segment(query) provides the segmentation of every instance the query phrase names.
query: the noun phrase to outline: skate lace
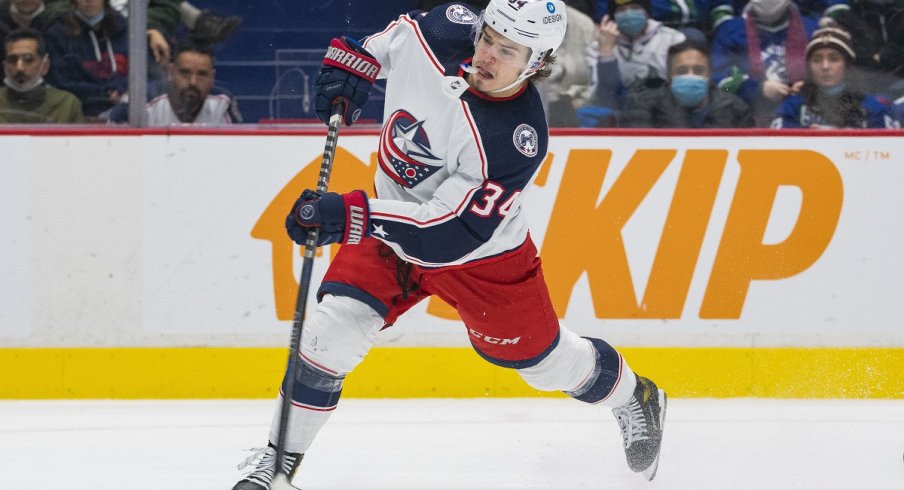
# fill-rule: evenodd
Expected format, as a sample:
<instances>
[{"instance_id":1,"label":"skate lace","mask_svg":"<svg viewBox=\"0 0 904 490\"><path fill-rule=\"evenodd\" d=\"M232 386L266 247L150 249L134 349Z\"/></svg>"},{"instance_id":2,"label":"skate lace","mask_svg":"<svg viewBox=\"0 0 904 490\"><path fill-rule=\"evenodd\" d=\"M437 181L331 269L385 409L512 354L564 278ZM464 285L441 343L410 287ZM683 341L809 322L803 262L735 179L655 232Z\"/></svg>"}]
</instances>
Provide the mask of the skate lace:
<instances>
[{"instance_id":1,"label":"skate lace","mask_svg":"<svg viewBox=\"0 0 904 490\"><path fill-rule=\"evenodd\" d=\"M238 465L238 469L246 471L245 479L251 481L262 484L268 488L275 475L277 454L275 449L271 447L253 448L249 450L254 453ZM290 472L296 461L297 457L291 454L286 454L283 461L283 469L286 475L290 475ZM255 467L245 470L251 465L255 465Z\"/></svg>"},{"instance_id":2,"label":"skate lace","mask_svg":"<svg viewBox=\"0 0 904 490\"><path fill-rule=\"evenodd\" d=\"M623 436L624 446L627 449L635 442L649 439L646 420L643 413L643 409L637 398L633 398L629 403L621 407L613 408L613 412L616 417Z\"/></svg>"}]
</instances>

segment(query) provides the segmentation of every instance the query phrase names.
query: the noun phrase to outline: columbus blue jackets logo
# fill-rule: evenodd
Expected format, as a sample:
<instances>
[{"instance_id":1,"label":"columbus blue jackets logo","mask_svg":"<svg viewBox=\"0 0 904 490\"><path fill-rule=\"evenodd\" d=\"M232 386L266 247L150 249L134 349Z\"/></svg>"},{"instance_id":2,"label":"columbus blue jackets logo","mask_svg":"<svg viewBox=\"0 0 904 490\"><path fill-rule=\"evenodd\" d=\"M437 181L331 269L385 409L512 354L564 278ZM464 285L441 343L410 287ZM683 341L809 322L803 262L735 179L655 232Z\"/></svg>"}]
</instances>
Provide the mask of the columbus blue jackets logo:
<instances>
[{"instance_id":1,"label":"columbus blue jackets logo","mask_svg":"<svg viewBox=\"0 0 904 490\"><path fill-rule=\"evenodd\" d=\"M446 13L448 19L455 23L469 25L473 24L477 21L477 17L472 11L461 5L456 4L448 7Z\"/></svg>"},{"instance_id":2,"label":"columbus blue jackets logo","mask_svg":"<svg viewBox=\"0 0 904 490\"><path fill-rule=\"evenodd\" d=\"M537 131L529 125L525 124L520 124L515 130L513 134L513 142L518 151L528 157L533 157L537 155L538 151L538 146L539 140Z\"/></svg>"},{"instance_id":3,"label":"columbus blue jackets logo","mask_svg":"<svg viewBox=\"0 0 904 490\"><path fill-rule=\"evenodd\" d=\"M406 188L412 188L432 175L438 170L444 166L443 160L432 154L429 138L423 127L425 121L419 121L407 111L399 110L392 114L384 125L380 139L378 161L384 172L396 182Z\"/></svg>"}]
</instances>

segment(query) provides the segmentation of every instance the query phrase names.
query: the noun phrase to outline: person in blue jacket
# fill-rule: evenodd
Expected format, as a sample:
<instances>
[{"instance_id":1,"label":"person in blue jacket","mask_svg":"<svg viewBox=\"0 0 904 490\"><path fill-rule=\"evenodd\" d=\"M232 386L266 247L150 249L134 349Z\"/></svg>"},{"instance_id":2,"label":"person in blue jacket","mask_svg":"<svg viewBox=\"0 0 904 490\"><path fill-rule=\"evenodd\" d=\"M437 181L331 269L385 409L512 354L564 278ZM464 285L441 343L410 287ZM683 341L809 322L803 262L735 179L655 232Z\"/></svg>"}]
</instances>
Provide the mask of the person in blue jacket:
<instances>
[{"instance_id":1,"label":"person in blue jacket","mask_svg":"<svg viewBox=\"0 0 904 490\"><path fill-rule=\"evenodd\" d=\"M850 84L848 69L854 60L855 53L851 46L851 37L847 32L838 28L824 28L815 32L812 40L808 43L806 52L808 71L808 76L797 95L789 96L777 111L772 124L772 128L803 128L824 129L847 128L881 128L892 127L892 121L886 104L876 97L863 94Z\"/></svg>"},{"instance_id":2,"label":"person in blue jacket","mask_svg":"<svg viewBox=\"0 0 904 490\"><path fill-rule=\"evenodd\" d=\"M736 94L753 107L758 126L767 127L771 116L786 96L796 91L806 76L805 48L813 32L819 27L816 19L802 15L796 5L790 0L752 0L744 10L743 16L729 20L718 31L712 45L713 80L719 88Z\"/></svg>"},{"instance_id":3,"label":"person in blue jacket","mask_svg":"<svg viewBox=\"0 0 904 490\"><path fill-rule=\"evenodd\" d=\"M110 0L105 0L101 3L94 0L72 0L72 6L69 12L50 28L47 35L48 52L52 62L49 79L53 85L73 93L81 100L85 116L100 119L104 118L103 114L118 103L128 89L128 27L125 18L111 7Z\"/></svg>"}]
</instances>

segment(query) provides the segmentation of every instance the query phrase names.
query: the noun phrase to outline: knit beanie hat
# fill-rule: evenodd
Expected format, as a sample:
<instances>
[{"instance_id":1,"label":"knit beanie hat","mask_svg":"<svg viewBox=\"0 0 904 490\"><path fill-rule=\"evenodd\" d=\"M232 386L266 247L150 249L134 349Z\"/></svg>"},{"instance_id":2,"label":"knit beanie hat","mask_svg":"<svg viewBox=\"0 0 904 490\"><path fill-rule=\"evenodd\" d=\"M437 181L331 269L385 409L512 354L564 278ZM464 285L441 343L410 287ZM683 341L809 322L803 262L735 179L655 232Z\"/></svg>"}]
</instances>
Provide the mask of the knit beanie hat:
<instances>
[{"instance_id":1,"label":"knit beanie hat","mask_svg":"<svg viewBox=\"0 0 904 490\"><path fill-rule=\"evenodd\" d=\"M620 7L632 4L636 4L642 7L646 12L649 17L651 10L651 0L610 0L609 5L609 9L608 13L611 19L614 15L615 11Z\"/></svg>"},{"instance_id":2,"label":"knit beanie hat","mask_svg":"<svg viewBox=\"0 0 904 490\"><path fill-rule=\"evenodd\" d=\"M851 46L852 39L850 34L845 30L835 27L827 27L819 29L814 32L810 41L806 47L806 58L809 59L812 54L818 49L823 48L831 48L840 52L846 59L848 63L853 62L856 57L855 53Z\"/></svg>"}]
</instances>

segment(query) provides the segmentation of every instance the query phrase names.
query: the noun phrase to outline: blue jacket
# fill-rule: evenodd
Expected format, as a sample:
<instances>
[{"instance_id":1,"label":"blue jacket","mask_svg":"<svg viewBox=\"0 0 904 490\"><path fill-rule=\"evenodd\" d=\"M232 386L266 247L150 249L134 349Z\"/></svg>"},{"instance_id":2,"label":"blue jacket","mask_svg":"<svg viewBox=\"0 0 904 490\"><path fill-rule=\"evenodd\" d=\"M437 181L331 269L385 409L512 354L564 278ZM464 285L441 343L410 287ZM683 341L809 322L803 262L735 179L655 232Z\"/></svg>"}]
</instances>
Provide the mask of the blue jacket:
<instances>
[{"instance_id":1,"label":"blue jacket","mask_svg":"<svg viewBox=\"0 0 904 490\"><path fill-rule=\"evenodd\" d=\"M799 95L795 95L787 97L777 111L772 123L772 128L808 128L814 125L829 127L860 128L888 128L893 127L893 121L887 105L874 96L867 95L861 96L850 93L850 97L862 98L859 103L859 110L853 111L841 125L831 123L825 115L825 111L816 106L808 104L807 99ZM832 108L837 108L839 104L837 101L831 104Z\"/></svg>"},{"instance_id":2,"label":"blue jacket","mask_svg":"<svg viewBox=\"0 0 904 490\"><path fill-rule=\"evenodd\" d=\"M735 17L728 21L720 28L713 41L712 50L712 80L721 88L735 93L751 105L756 105L760 97L760 88L762 80L751 77L745 23L743 17ZM760 48L765 72L779 78L785 77L785 44L788 34L787 26L774 32L759 29ZM818 27L818 21L812 17L802 16L802 21L807 39L811 38L813 33Z\"/></svg>"},{"instance_id":3,"label":"blue jacket","mask_svg":"<svg viewBox=\"0 0 904 490\"><path fill-rule=\"evenodd\" d=\"M107 35L93 30L82 21L77 20L81 32L71 36L67 22L69 15L62 18L50 28L47 34L47 48L51 61L49 77L51 84L73 93L82 101L84 114L88 116L95 116L112 107L109 95L114 91L124 94L128 88L128 27L124 16L111 9L107 9L106 18L101 24L110 26L110 31Z\"/></svg>"}]
</instances>

